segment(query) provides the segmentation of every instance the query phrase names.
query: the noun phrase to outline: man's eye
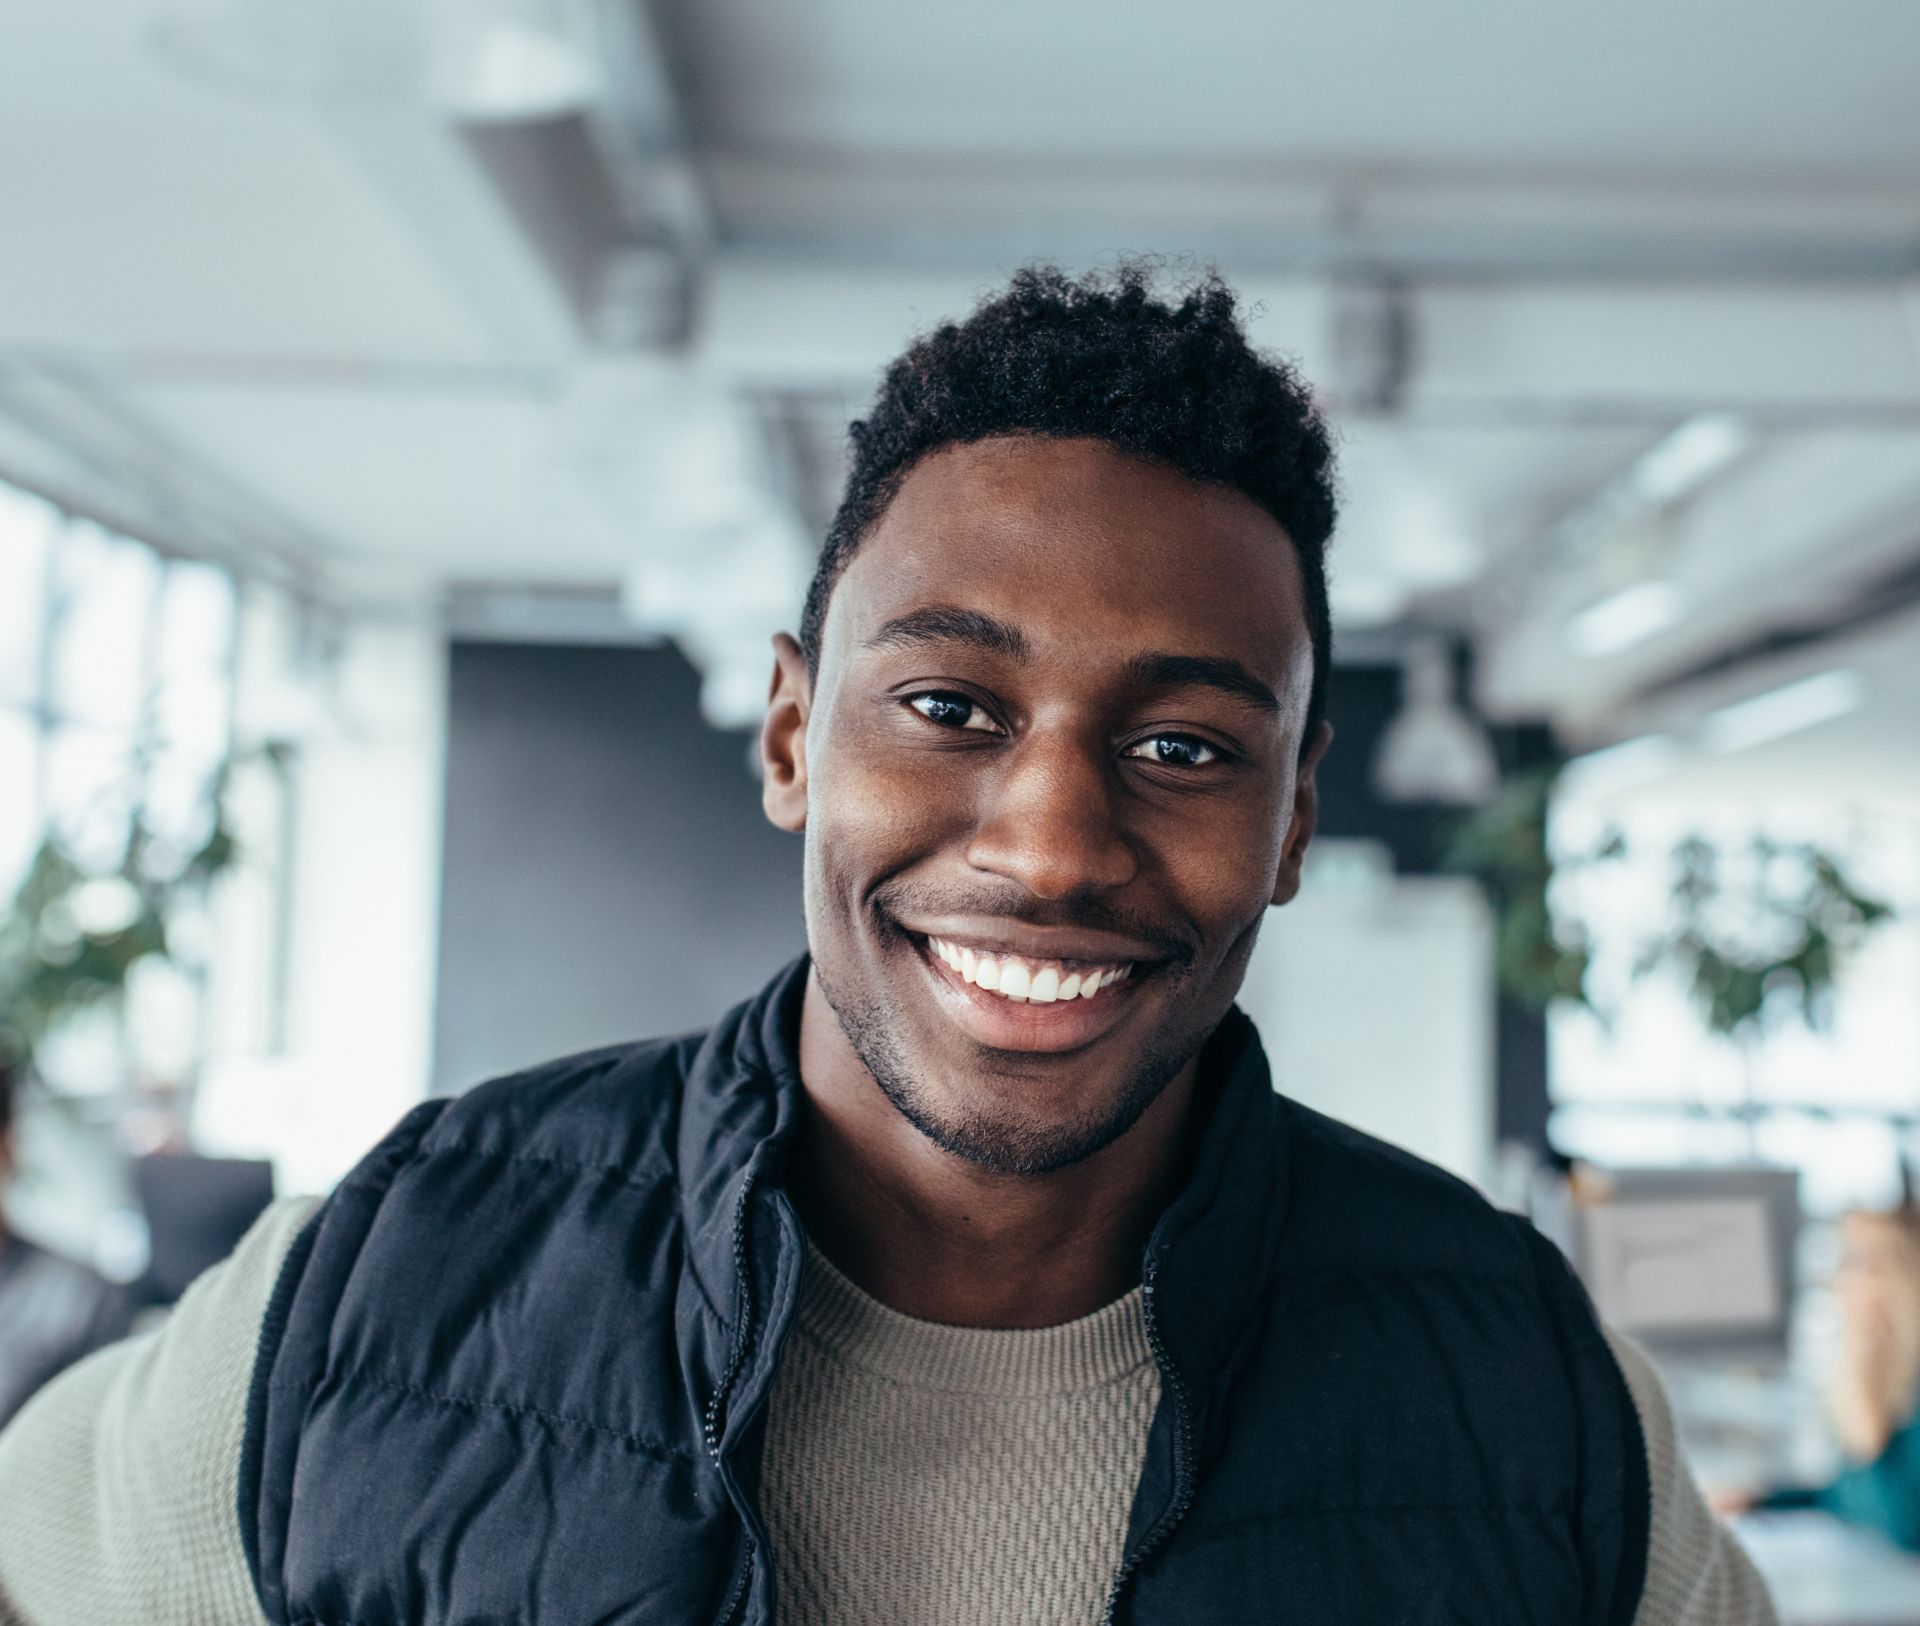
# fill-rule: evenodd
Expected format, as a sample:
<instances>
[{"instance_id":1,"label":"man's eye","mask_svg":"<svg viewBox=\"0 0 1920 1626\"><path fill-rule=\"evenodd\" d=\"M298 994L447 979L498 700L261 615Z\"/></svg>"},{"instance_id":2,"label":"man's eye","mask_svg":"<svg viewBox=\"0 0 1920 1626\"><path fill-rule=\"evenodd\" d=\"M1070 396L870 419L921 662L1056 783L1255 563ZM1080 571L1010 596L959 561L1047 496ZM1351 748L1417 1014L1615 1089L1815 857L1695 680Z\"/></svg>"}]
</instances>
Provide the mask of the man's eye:
<instances>
[{"instance_id":1,"label":"man's eye","mask_svg":"<svg viewBox=\"0 0 1920 1626\"><path fill-rule=\"evenodd\" d=\"M1181 734L1162 734L1142 740L1127 750L1127 756L1180 768L1193 768L1207 765L1219 759L1219 751L1197 737Z\"/></svg>"},{"instance_id":2,"label":"man's eye","mask_svg":"<svg viewBox=\"0 0 1920 1626\"><path fill-rule=\"evenodd\" d=\"M995 725L982 707L963 694L947 692L928 692L911 697L907 703L928 720L946 728L994 731Z\"/></svg>"}]
</instances>

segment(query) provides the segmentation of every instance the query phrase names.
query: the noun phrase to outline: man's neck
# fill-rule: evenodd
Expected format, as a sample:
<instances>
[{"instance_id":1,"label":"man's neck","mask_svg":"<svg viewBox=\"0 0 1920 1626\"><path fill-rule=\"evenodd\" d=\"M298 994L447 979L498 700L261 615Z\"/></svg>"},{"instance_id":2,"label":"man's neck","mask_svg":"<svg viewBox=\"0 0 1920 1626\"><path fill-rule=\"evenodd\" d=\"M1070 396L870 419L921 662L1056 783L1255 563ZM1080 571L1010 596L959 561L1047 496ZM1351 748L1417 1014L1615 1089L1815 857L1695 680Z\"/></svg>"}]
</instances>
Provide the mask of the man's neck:
<instances>
[{"instance_id":1,"label":"man's neck","mask_svg":"<svg viewBox=\"0 0 1920 1626\"><path fill-rule=\"evenodd\" d=\"M802 1010L800 1055L807 1105L790 1163L790 1190L811 1237L842 1271L875 1298L906 1315L956 1325L1009 1328L1055 1325L1089 1314L1139 1285L1141 1250L1183 1172L1197 1067L1191 1061L1126 1133L1079 1164L1039 1177L986 1170L936 1146L892 1105L855 1053L817 985L810 977Z\"/></svg>"}]
</instances>

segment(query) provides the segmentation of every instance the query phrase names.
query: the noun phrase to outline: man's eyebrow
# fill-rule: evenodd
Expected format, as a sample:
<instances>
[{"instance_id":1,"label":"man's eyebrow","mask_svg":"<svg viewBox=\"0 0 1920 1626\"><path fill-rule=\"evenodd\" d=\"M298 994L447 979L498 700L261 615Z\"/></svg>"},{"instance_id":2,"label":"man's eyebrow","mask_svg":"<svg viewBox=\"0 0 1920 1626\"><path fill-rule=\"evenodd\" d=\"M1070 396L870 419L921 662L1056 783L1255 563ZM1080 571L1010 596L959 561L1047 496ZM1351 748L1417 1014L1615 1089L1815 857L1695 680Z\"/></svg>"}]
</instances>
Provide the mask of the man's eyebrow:
<instances>
[{"instance_id":1,"label":"man's eyebrow","mask_svg":"<svg viewBox=\"0 0 1920 1626\"><path fill-rule=\"evenodd\" d=\"M1229 658L1183 655L1149 651L1133 657L1127 664L1128 679L1141 688L1172 688L1198 686L1214 688L1272 715L1282 710L1277 694L1243 665Z\"/></svg>"},{"instance_id":2,"label":"man's eyebrow","mask_svg":"<svg viewBox=\"0 0 1920 1626\"><path fill-rule=\"evenodd\" d=\"M938 642L955 642L972 645L1017 660L1026 660L1030 650L1026 639L1016 626L985 613L948 605L930 605L888 620L866 642L864 648L906 648Z\"/></svg>"}]
</instances>

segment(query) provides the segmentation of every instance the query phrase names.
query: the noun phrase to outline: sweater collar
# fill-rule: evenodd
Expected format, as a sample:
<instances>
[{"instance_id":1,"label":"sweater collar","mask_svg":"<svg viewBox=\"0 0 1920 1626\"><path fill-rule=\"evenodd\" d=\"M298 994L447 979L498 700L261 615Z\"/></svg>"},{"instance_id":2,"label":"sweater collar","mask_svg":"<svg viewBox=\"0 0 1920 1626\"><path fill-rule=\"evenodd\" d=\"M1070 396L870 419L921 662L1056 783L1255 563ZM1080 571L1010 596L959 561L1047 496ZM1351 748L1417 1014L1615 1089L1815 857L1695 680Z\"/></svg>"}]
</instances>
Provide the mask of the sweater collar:
<instances>
[{"instance_id":1,"label":"sweater collar","mask_svg":"<svg viewBox=\"0 0 1920 1626\"><path fill-rule=\"evenodd\" d=\"M947 1325L902 1314L871 1296L848 1278L809 1240L806 1246L806 1273L795 1319L796 1334L807 1338L837 1363L865 1371L905 1389L1012 1400L1088 1392L1130 1377L1151 1362L1138 1289L1074 1321L1039 1328L997 1329Z\"/></svg>"},{"instance_id":2,"label":"sweater collar","mask_svg":"<svg viewBox=\"0 0 1920 1626\"><path fill-rule=\"evenodd\" d=\"M805 1239L779 1186L782 1160L799 1120L802 1099L797 1034L810 961L803 956L715 1026L700 1047L688 1077L679 1131L680 1181L692 1263L713 1308L731 1328L744 1305L752 1329L784 1336L797 1296ZM1234 1007L1203 1047L1199 1072L1206 1122L1188 1178L1152 1232L1142 1270L1155 1276L1162 1332L1173 1364L1195 1380L1209 1379L1232 1363L1258 1306L1277 1245L1286 1203L1286 1142L1283 1113L1252 1021Z\"/></svg>"}]
</instances>

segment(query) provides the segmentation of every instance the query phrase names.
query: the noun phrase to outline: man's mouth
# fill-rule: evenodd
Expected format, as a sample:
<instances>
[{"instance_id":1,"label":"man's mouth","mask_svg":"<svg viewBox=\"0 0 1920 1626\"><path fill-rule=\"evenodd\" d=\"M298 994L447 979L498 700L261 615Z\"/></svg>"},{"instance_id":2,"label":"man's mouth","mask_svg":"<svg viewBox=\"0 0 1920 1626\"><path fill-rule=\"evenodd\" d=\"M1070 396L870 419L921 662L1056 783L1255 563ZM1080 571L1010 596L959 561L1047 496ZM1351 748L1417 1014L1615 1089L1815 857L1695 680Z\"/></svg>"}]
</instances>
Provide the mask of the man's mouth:
<instances>
[{"instance_id":1,"label":"man's mouth","mask_svg":"<svg viewBox=\"0 0 1920 1626\"><path fill-rule=\"evenodd\" d=\"M928 949L961 976L965 982L1014 1003L1046 1004L1077 999L1093 999L1131 975L1134 962L1090 962L1056 959L1037 959L1004 952L976 951L973 947L930 935L925 939Z\"/></svg>"},{"instance_id":2,"label":"man's mouth","mask_svg":"<svg viewBox=\"0 0 1920 1626\"><path fill-rule=\"evenodd\" d=\"M1057 1053L1076 1050L1102 1037L1122 1022L1141 983L1161 963L1156 960L1066 958L1014 952L1000 933L970 942L922 931L911 933L942 1009L976 1042L997 1050Z\"/></svg>"}]
</instances>

